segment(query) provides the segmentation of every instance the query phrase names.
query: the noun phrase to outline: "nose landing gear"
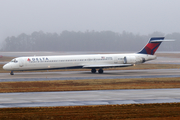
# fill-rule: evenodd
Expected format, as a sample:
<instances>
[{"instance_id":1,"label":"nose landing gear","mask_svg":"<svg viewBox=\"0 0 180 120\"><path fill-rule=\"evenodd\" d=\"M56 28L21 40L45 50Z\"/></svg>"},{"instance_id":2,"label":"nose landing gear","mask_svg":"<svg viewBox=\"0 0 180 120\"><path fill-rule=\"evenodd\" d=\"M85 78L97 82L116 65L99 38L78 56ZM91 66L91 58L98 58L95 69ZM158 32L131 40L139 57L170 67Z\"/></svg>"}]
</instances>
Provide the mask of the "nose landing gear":
<instances>
[{"instance_id":1,"label":"nose landing gear","mask_svg":"<svg viewBox=\"0 0 180 120\"><path fill-rule=\"evenodd\" d=\"M14 72L12 71L11 70L10 75L14 75Z\"/></svg>"}]
</instances>

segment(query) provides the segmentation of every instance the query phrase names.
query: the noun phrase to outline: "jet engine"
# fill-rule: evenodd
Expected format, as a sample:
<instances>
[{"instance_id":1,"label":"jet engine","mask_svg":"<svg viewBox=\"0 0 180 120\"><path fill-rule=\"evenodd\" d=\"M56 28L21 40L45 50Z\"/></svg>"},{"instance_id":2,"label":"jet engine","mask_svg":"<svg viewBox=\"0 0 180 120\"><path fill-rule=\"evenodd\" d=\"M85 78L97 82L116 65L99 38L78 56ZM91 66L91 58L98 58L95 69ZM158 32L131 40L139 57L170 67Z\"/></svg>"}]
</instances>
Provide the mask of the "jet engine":
<instances>
[{"instance_id":1,"label":"jet engine","mask_svg":"<svg viewBox=\"0 0 180 120\"><path fill-rule=\"evenodd\" d=\"M133 64L144 63L145 62L145 58L132 56L125 56L124 59L124 64Z\"/></svg>"},{"instance_id":2,"label":"jet engine","mask_svg":"<svg viewBox=\"0 0 180 120\"><path fill-rule=\"evenodd\" d=\"M124 64L135 64L136 62L136 57L134 56L125 56L124 59Z\"/></svg>"}]
</instances>

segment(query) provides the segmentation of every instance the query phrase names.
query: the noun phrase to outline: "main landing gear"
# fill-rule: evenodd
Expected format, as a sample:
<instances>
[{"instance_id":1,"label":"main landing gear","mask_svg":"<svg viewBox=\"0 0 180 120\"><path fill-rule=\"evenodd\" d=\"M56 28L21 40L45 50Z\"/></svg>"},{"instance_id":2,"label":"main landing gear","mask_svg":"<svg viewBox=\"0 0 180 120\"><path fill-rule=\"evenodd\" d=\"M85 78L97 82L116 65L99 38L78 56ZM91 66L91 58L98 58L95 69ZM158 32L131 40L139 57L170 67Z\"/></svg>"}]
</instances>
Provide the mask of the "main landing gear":
<instances>
[{"instance_id":1,"label":"main landing gear","mask_svg":"<svg viewBox=\"0 0 180 120\"><path fill-rule=\"evenodd\" d=\"M103 73L103 69L99 69L98 72L98 73L102 74Z\"/></svg>"},{"instance_id":2,"label":"main landing gear","mask_svg":"<svg viewBox=\"0 0 180 120\"><path fill-rule=\"evenodd\" d=\"M92 73L96 73L96 69L93 68L91 71Z\"/></svg>"},{"instance_id":3,"label":"main landing gear","mask_svg":"<svg viewBox=\"0 0 180 120\"><path fill-rule=\"evenodd\" d=\"M98 70L98 73L101 74L103 73L103 69L102 68ZM94 68L92 69L91 70L92 73L96 73L96 69Z\"/></svg>"},{"instance_id":4,"label":"main landing gear","mask_svg":"<svg viewBox=\"0 0 180 120\"><path fill-rule=\"evenodd\" d=\"M14 72L12 71L11 70L10 75L14 75Z\"/></svg>"}]
</instances>

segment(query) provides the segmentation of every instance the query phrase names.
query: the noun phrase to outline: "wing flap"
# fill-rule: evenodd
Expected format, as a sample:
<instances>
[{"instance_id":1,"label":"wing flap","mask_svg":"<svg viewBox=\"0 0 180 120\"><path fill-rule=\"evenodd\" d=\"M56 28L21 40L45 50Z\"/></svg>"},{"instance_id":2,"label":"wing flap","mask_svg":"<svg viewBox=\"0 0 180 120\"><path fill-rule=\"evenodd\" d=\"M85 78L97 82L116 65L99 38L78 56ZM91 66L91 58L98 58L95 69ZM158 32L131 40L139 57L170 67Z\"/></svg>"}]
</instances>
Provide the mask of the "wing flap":
<instances>
[{"instance_id":1,"label":"wing flap","mask_svg":"<svg viewBox=\"0 0 180 120\"><path fill-rule=\"evenodd\" d=\"M124 67L133 66L133 64L106 64L102 65L83 65L83 68L104 68L117 67Z\"/></svg>"}]
</instances>

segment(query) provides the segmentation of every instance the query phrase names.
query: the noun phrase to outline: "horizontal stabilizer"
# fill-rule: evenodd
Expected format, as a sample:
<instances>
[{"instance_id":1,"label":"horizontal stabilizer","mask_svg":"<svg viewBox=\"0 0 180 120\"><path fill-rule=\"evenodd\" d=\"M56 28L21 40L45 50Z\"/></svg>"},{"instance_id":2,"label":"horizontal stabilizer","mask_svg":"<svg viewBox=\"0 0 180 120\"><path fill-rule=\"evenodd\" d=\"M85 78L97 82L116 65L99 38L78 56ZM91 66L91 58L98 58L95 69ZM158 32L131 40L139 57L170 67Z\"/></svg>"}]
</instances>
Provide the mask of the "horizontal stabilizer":
<instances>
[{"instance_id":1,"label":"horizontal stabilizer","mask_svg":"<svg viewBox=\"0 0 180 120\"><path fill-rule=\"evenodd\" d=\"M172 41L176 41L172 39L165 39L163 40L154 40L150 41L150 43L154 43L161 42Z\"/></svg>"},{"instance_id":2,"label":"horizontal stabilizer","mask_svg":"<svg viewBox=\"0 0 180 120\"><path fill-rule=\"evenodd\" d=\"M84 65L83 68L104 68L117 67L124 67L133 66L133 64L106 64L102 65Z\"/></svg>"}]
</instances>

